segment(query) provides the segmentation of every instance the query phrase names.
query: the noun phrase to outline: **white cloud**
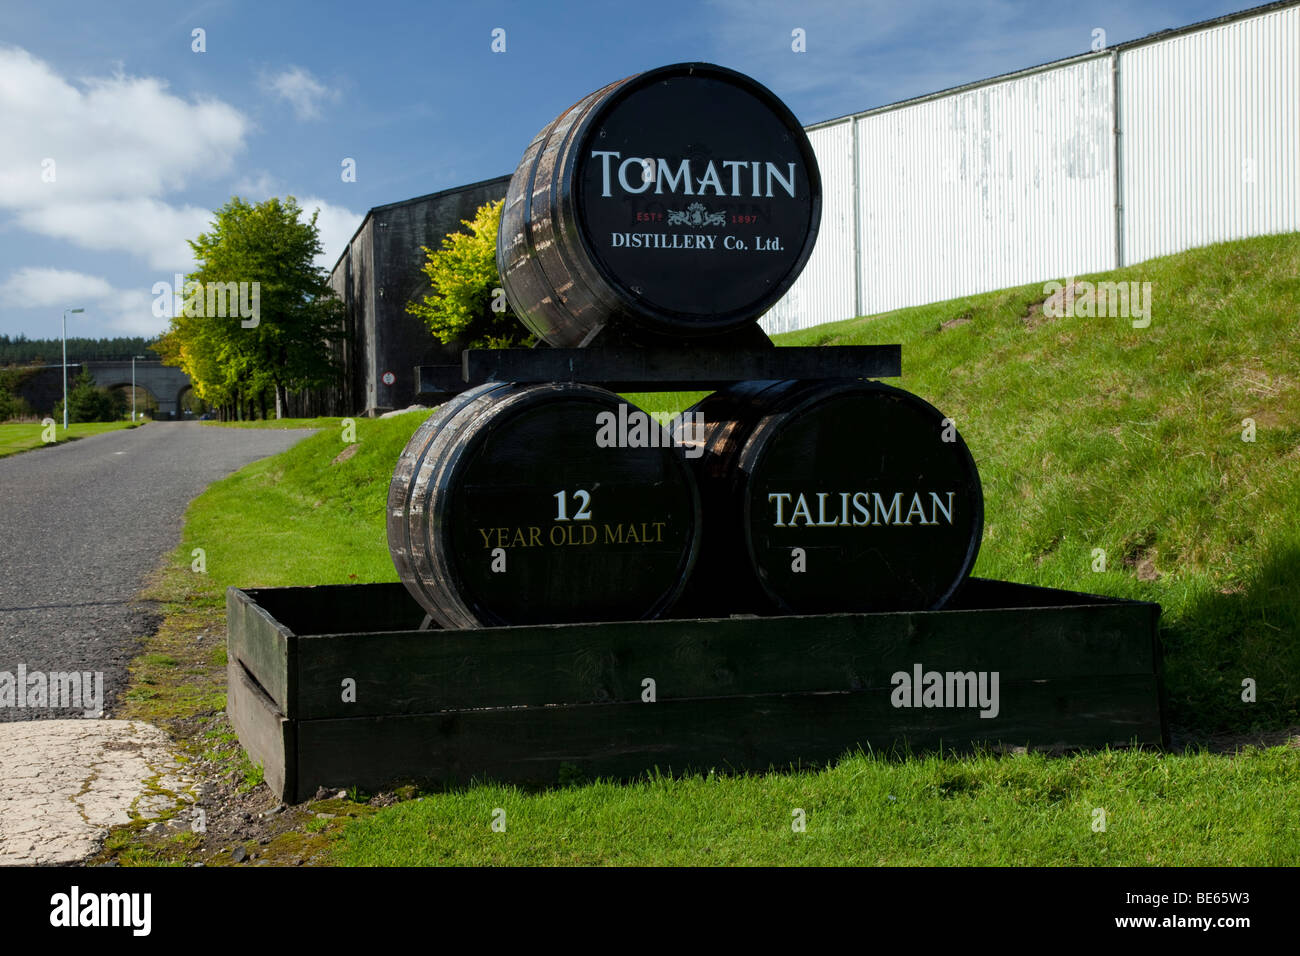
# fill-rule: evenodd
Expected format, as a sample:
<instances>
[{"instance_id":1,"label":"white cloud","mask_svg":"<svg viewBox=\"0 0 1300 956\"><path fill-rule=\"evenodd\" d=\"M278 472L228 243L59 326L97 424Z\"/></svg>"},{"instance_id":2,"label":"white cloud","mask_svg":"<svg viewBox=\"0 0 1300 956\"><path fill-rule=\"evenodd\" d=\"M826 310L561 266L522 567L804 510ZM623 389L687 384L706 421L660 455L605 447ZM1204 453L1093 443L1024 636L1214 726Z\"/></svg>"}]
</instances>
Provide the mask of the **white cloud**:
<instances>
[{"instance_id":1,"label":"white cloud","mask_svg":"<svg viewBox=\"0 0 1300 956\"><path fill-rule=\"evenodd\" d=\"M309 220L313 211L319 209L320 213L317 220L320 239L324 252L314 260L317 265L331 270L364 217L364 213L359 213L314 197L309 197L298 201L305 214L304 219Z\"/></svg>"},{"instance_id":2,"label":"white cloud","mask_svg":"<svg viewBox=\"0 0 1300 956\"><path fill-rule=\"evenodd\" d=\"M51 329L40 334L57 335L59 326L52 324L59 319L64 309L85 308L85 315L69 316L69 334L99 334L103 333L102 324L106 324L111 332L128 335L152 335L165 330L168 321L152 315L153 294L143 289L118 289L104 278L75 271L36 267L24 267L13 272L0 285L0 306L19 309L51 309ZM89 319L100 323L101 327L90 333L74 324Z\"/></svg>"},{"instance_id":3,"label":"white cloud","mask_svg":"<svg viewBox=\"0 0 1300 956\"><path fill-rule=\"evenodd\" d=\"M279 73L262 77L262 84L265 89L291 105L298 119L306 120L319 118L322 104L327 100L335 101L338 97L338 90L333 90L323 84L309 71L301 67L294 66Z\"/></svg>"},{"instance_id":4,"label":"white cloud","mask_svg":"<svg viewBox=\"0 0 1300 956\"><path fill-rule=\"evenodd\" d=\"M113 293L112 285L102 278L74 271L46 268L26 267L13 272L0 286L0 305L11 307L52 307L65 308L84 307L85 301L97 301Z\"/></svg>"},{"instance_id":5,"label":"white cloud","mask_svg":"<svg viewBox=\"0 0 1300 956\"><path fill-rule=\"evenodd\" d=\"M0 140L0 202L11 208L30 208L90 199L156 196L184 187L193 177L218 175L230 169L235 155L242 151L250 123L232 106L215 100L186 101L168 92L166 82L154 77L131 77L120 73L110 77L85 79L77 86L57 75L47 63L18 48L0 48L0 116L4 117L4 136ZM54 182L43 179L44 161L54 159Z\"/></svg>"},{"instance_id":6,"label":"white cloud","mask_svg":"<svg viewBox=\"0 0 1300 956\"><path fill-rule=\"evenodd\" d=\"M141 290L115 290L115 296L110 300L101 302L100 306L112 332L124 335L153 336L166 330L169 324L167 319L155 317L152 312L154 295Z\"/></svg>"},{"instance_id":7,"label":"white cloud","mask_svg":"<svg viewBox=\"0 0 1300 956\"><path fill-rule=\"evenodd\" d=\"M128 252L163 270L184 266L192 259L185 240L204 230L212 214L192 205L172 206L163 197L200 179L226 174L244 147L251 123L235 108L214 99L185 100L169 92L165 81L152 77L131 77L122 73L73 82L58 75L47 63L18 48L0 47L0 112L4 128L0 140L0 210L10 212L21 227L90 249Z\"/></svg>"},{"instance_id":8,"label":"white cloud","mask_svg":"<svg viewBox=\"0 0 1300 956\"><path fill-rule=\"evenodd\" d=\"M19 212L16 218L21 226L44 235L67 240L88 249L100 251L128 250L146 261L150 267L170 272L177 270L187 271L193 267L193 253L186 241L211 227L213 212L193 205L175 206L156 199L137 198L51 205Z\"/></svg>"},{"instance_id":9,"label":"white cloud","mask_svg":"<svg viewBox=\"0 0 1300 956\"><path fill-rule=\"evenodd\" d=\"M244 150L253 124L233 106L211 99L186 100L170 92L164 80L123 74L76 80L60 76L48 63L19 48L0 46L0 215L14 227L96 251L129 253L156 271L138 287L118 288L104 277L67 269L34 265L12 271L0 281L0 302L6 325L38 322L39 334L49 334L44 316L49 309L55 323L62 308L83 307L87 312L74 318L86 328L98 324L97 334L156 334L168 324L152 314L152 282L172 281L174 272L189 272L195 263L187 241L210 228L214 211L173 197L200 181L235 176L234 190L256 202L282 191L282 184L267 170L235 170L235 160ZM319 207L318 226L325 251L316 264L332 267L363 215L316 197L300 202L308 214ZM313 109L330 93L305 71L288 71L278 91L298 108Z\"/></svg>"},{"instance_id":10,"label":"white cloud","mask_svg":"<svg viewBox=\"0 0 1300 956\"><path fill-rule=\"evenodd\" d=\"M85 229L88 235L102 237L110 232L151 248L150 265L160 271L149 281L174 282L174 272L186 273L193 268L193 256L181 237L195 235L210 228L212 213L196 207L177 208L145 200L86 204L74 210L52 208L29 213L47 217L41 230L53 236ZM0 285L0 309L13 310L86 308L91 319L105 322L111 330L123 334L154 334L165 330L168 321L153 316L151 287L119 289L104 278L70 270L41 267L26 267L15 270ZM331 269L365 215L315 197L299 200L306 220L318 209L317 225L324 252L314 260L317 266ZM105 243L102 248L113 248L113 243Z\"/></svg>"}]
</instances>

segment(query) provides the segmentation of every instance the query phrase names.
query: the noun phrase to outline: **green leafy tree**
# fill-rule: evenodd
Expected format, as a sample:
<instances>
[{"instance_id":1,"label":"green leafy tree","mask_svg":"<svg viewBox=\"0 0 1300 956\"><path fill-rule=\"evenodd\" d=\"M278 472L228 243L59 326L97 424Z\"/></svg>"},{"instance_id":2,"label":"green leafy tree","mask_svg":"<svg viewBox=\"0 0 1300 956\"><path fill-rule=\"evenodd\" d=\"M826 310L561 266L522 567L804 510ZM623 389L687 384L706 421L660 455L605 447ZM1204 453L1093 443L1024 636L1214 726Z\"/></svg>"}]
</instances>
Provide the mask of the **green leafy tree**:
<instances>
[{"instance_id":1,"label":"green leafy tree","mask_svg":"<svg viewBox=\"0 0 1300 956\"><path fill-rule=\"evenodd\" d=\"M439 250L421 247L427 258L423 269L433 293L407 305L407 312L422 318L433 335L443 343L472 347L500 348L531 344L534 339L506 304L496 263L497 236L504 202L498 201L480 206L473 220L461 220L468 231L452 233L445 237Z\"/></svg>"},{"instance_id":2,"label":"green leafy tree","mask_svg":"<svg viewBox=\"0 0 1300 956\"><path fill-rule=\"evenodd\" d=\"M337 382L340 372L331 344L342 333L343 305L328 284L328 273L313 263L322 250L315 212L307 221L294 197L269 199L254 205L236 196L216 212L211 230L190 241L198 267L187 278L187 289L167 332L154 347L166 363L185 369L201 399L213 405L241 408L252 398L274 393L277 418L283 416L287 390L322 387Z\"/></svg>"},{"instance_id":3,"label":"green leafy tree","mask_svg":"<svg viewBox=\"0 0 1300 956\"><path fill-rule=\"evenodd\" d=\"M118 404L107 390L98 388L90 371L83 367L68 393L68 423L102 422L115 421L122 416ZM61 399L56 405L53 417L60 422L63 416L63 403Z\"/></svg>"},{"instance_id":4,"label":"green leafy tree","mask_svg":"<svg viewBox=\"0 0 1300 956\"><path fill-rule=\"evenodd\" d=\"M143 354L150 357L148 340L143 337L122 337L94 339L74 336L68 336L67 341L68 354L79 360L129 360L134 355ZM6 334L0 334L0 366L22 366L58 362L61 357L63 343L61 338L47 339L29 339L22 335L11 337Z\"/></svg>"}]
</instances>

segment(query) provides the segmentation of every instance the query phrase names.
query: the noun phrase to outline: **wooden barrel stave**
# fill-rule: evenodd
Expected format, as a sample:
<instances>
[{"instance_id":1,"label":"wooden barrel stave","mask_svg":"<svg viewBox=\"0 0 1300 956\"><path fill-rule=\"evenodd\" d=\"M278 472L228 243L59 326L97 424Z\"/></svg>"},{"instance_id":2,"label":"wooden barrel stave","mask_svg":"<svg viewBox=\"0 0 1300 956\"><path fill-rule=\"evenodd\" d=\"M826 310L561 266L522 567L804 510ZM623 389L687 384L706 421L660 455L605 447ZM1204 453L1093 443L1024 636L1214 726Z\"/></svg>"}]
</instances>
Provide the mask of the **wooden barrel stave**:
<instances>
[{"instance_id":1,"label":"wooden barrel stave","mask_svg":"<svg viewBox=\"0 0 1300 956\"><path fill-rule=\"evenodd\" d=\"M437 549L433 548L425 531L429 518L430 499L428 489L437 484L438 473L447 450L464 434L467 422L473 419L472 409L490 402L493 396L502 394L506 386L502 383L486 383L458 397L464 398L445 418L436 432L431 434L421 462L411 481L406 530L412 560L411 577L402 579L429 613L434 622L443 627L457 626L454 618L443 609L448 603L444 584L445 574L441 567Z\"/></svg>"},{"instance_id":2,"label":"wooden barrel stave","mask_svg":"<svg viewBox=\"0 0 1300 956\"><path fill-rule=\"evenodd\" d=\"M586 333L581 330L598 320L591 315L592 309L614 309L614 303L602 301L600 293L581 270L564 237L563 207L555 185L556 166L562 158L562 150L593 105L626 80L620 80L588 95L547 125L528 147L511 181L498 234L497 266L515 312L534 335L558 345L558 339L578 344ZM553 318L553 328L540 324L535 317L543 313Z\"/></svg>"},{"instance_id":3,"label":"wooden barrel stave","mask_svg":"<svg viewBox=\"0 0 1300 956\"><path fill-rule=\"evenodd\" d=\"M487 383L461 393L440 406L420 425L401 453L390 484L387 498L386 523L390 554L400 578L410 587L423 588L422 580L415 572L416 565L424 556L412 554L413 546L409 510L412 504L418 509L422 508L423 497L414 494L416 482L435 435L442 431L466 405L481 395L501 387L501 383ZM423 603L435 601L434 595L426 593Z\"/></svg>"}]
</instances>

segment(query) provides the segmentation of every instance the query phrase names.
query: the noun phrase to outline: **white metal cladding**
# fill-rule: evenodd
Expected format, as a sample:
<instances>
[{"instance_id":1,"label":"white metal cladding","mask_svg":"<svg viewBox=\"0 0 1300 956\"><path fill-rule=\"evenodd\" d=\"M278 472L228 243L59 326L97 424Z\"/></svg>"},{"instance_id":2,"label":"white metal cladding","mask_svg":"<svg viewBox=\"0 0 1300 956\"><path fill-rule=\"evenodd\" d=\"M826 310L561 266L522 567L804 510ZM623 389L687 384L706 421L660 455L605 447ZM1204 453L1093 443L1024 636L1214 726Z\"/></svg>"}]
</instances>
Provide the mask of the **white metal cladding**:
<instances>
[{"instance_id":1,"label":"white metal cladding","mask_svg":"<svg viewBox=\"0 0 1300 956\"><path fill-rule=\"evenodd\" d=\"M852 120L810 130L807 135L815 152L823 183L823 205L818 237L808 263L789 291L760 321L761 328L770 333L790 331L822 323L856 316L854 267L852 165Z\"/></svg>"},{"instance_id":2,"label":"white metal cladding","mask_svg":"<svg viewBox=\"0 0 1300 956\"><path fill-rule=\"evenodd\" d=\"M1120 69L1123 259L1131 263L1209 243L1269 233L1300 230L1300 44L1300 7L1293 6L1121 51Z\"/></svg>"},{"instance_id":3,"label":"white metal cladding","mask_svg":"<svg viewBox=\"0 0 1300 956\"><path fill-rule=\"evenodd\" d=\"M803 276L761 322L768 331L781 331L1011 286L1100 271L1212 242L1300 229L1300 5L1294 4L1149 41L1141 41L946 94L838 120L809 129L823 174L824 210L818 245ZM1116 143L1112 67L1117 68L1120 135ZM857 167L858 229L851 210ZM842 163L846 147L857 161Z\"/></svg>"},{"instance_id":4,"label":"white metal cladding","mask_svg":"<svg viewBox=\"0 0 1300 956\"><path fill-rule=\"evenodd\" d=\"M1102 270L1113 266L1114 159L1110 57L1100 57L858 119L863 313L868 314L1082 272Z\"/></svg>"}]
</instances>

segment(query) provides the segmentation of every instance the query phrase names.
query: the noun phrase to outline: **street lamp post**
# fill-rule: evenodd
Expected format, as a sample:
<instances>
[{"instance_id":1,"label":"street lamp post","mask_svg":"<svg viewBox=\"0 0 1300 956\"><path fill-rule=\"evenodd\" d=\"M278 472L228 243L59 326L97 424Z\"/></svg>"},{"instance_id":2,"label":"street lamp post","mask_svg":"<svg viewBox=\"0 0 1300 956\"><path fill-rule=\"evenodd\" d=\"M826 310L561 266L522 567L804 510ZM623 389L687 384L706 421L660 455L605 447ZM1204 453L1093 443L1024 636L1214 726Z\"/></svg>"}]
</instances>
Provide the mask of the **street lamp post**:
<instances>
[{"instance_id":1,"label":"street lamp post","mask_svg":"<svg viewBox=\"0 0 1300 956\"><path fill-rule=\"evenodd\" d=\"M67 378L66 331L66 319L68 314L78 314L84 312L84 308L74 308L64 310L62 322L63 372L63 425L65 432L68 426L68 401Z\"/></svg>"},{"instance_id":2,"label":"street lamp post","mask_svg":"<svg viewBox=\"0 0 1300 956\"><path fill-rule=\"evenodd\" d=\"M136 396L135 373L135 363L138 358L142 360L146 357L137 355L132 357L132 422L136 422Z\"/></svg>"}]
</instances>

